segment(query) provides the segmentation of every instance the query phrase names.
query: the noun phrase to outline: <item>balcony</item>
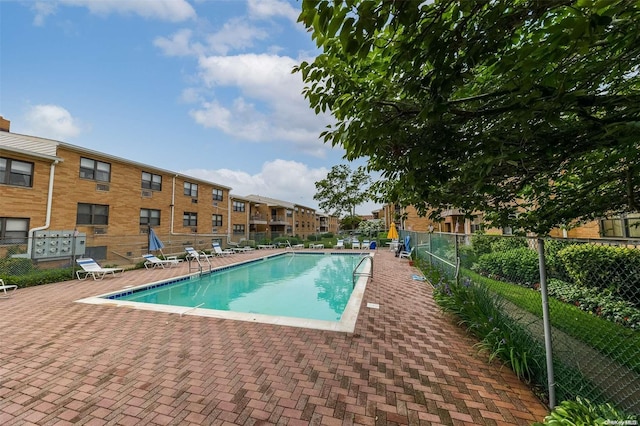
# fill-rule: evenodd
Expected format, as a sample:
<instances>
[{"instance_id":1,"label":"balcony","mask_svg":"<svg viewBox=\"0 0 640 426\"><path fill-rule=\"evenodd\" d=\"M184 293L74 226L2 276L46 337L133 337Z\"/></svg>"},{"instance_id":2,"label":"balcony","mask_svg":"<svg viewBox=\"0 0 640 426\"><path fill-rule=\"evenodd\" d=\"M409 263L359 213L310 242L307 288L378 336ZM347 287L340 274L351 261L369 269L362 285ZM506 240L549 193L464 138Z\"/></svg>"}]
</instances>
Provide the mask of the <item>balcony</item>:
<instances>
[{"instance_id":1,"label":"balcony","mask_svg":"<svg viewBox=\"0 0 640 426\"><path fill-rule=\"evenodd\" d=\"M285 216L275 215L277 216L271 216L271 218L269 222L270 225L286 225L288 224L287 220Z\"/></svg>"},{"instance_id":2,"label":"balcony","mask_svg":"<svg viewBox=\"0 0 640 426\"><path fill-rule=\"evenodd\" d=\"M446 209L441 212L440 215L443 218L445 218L453 216L461 216L464 214L458 209Z\"/></svg>"},{"instance_id":3,"label":"balcony","mask_svg":"<svg viewBox=\"0 0 640 426\"><path fill-rule=\"evenodd\" d=\"M266 215L257 214L255 215L250 216L249 220L249 224L257 225L262 224L260 225L265 225L268 223Z\"/></svg>"}]
</instances>

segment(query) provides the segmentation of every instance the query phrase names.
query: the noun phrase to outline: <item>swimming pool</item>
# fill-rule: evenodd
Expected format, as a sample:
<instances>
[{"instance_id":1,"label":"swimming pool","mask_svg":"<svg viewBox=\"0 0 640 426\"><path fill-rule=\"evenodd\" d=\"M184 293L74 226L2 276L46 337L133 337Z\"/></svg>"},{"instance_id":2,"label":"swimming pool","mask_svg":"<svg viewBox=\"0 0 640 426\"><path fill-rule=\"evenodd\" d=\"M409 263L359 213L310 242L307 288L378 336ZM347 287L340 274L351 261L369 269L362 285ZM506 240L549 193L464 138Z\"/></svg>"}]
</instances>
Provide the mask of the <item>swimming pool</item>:
<instances>
[{"instance_id":1,"label":"swimming pool","mask_svg":"<svg viewBox=\"0 0 640 426\"><path fill-rule=\"evenodd\" d=\"M197 315L339 331L353 331L371 267L373 262L364 261L358 269L362 274L356 276L355 286L353 280L353 270L363 257L354 254L303 253L281 254L219 268L203 275L197 274L143 285L78 301L85 303L104 304L175 313L182 315Z\"/></svg>"}]
</instances>

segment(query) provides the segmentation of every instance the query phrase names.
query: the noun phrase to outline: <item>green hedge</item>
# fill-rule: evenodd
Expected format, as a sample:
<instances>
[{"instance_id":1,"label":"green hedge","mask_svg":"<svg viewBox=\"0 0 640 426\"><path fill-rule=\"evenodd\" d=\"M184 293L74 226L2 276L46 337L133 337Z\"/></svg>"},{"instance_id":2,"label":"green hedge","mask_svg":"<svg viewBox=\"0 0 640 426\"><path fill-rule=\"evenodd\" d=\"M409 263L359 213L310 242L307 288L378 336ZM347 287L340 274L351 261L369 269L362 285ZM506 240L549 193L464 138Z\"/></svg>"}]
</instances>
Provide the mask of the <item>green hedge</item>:
<instances>
[{"instance_id":1,"label":"green hedge","mask_svg":"<svg viewBox=\"0 0 640 426\"><path fill-rule=\"evenodd\" d=\"M586 244L568 246L557 253L564 265L571 280L580 286L602 290L609 290L620 297L640 307L640 251L627 248Z\"/></svg>"},{"instance_id":2,"label":"green hedge","mask_svg":"<svg viewBox=\"0 0 640 426\"><path fill-rule=\"evenodd\" d=\"M62 269L32 270L29 274L11 275L0 275L6 284L16 285L20 288L22 288L44 284L66 281L74 279L72 268L63 268Z\"/></svg>"},{"instance_id":3,"label":"green hedge","mask_svg":"<svg viewBox=\"0 0 640 426\"><path fill-rule=\"evenodd\" d=\"M518 248L510 250L490 253L480 256L474 269L485 275L493 277L497 279L504 279L510 282L516 283L527 286L532 286L539 282L539 265L537 252L527 248Z\"/></svg>"}]
</instances>

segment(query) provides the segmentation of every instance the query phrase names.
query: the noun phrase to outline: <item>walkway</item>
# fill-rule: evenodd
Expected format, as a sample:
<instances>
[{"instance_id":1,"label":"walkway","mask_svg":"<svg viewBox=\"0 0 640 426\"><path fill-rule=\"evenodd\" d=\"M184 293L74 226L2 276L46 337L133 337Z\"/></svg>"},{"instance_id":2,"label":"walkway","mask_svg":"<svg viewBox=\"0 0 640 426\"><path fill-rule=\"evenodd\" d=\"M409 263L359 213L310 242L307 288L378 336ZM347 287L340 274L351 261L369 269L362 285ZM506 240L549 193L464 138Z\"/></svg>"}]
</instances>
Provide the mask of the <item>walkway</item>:
<instances>
[{"instance_id":1,"label":"walkway","mask_svg":"<svg viewBox=\"0 0 640 426\"><path fill-rule=\"evenodd\" d=\"M78 299L186 272L186 264L174 269L126 271L121 277L96 281L71 281L17 290L12 299L0 299L0 424L5 425L141 425L222 425L226 424L337 425L361 424L366 425L490 425L505 424L528 425L543 418L548 412L529 389L506 368L490 363L473 348L474 341L438 310L427 284L411 279L416 270L387 250L377 250L373 281L369 282L354 334L350 334L104 306L73 303ZM218 264L246 257L264 255L264 250L215 260ZM379 303L379 309L365 307L366 303Z\"/></svg>"}]
</instances>

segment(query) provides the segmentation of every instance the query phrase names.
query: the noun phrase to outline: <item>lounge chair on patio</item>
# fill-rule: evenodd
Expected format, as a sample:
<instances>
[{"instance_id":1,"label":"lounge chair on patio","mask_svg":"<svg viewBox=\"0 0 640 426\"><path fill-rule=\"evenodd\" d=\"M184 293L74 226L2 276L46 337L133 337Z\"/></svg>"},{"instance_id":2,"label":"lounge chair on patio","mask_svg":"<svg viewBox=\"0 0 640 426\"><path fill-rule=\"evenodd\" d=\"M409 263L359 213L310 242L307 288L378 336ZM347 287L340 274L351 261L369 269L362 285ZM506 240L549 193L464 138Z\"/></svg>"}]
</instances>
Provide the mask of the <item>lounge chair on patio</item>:
<instances>
[{"instance_id":1,"label":"lounge chair on patio","mask_svg":"<svg viewBox=\"0 0 640 426\"><path fill-rule=\"evenodd\" d=\"M164 268L167 266L171 267L176 266L180 263L177 259L161 259L156 256L152 254L146 254L142 256L146 260L144 265L146 269L158 267Z\"/></svg>"},{"instance_id":2,"label":"lounge chair on patio","mask_svg":"<svg viewBox=\"0 0 640 426\"><path fill-rule=\"evenodd\" d=\"M370 248L370 241L368 240L363 240L362 245L362 249L365 249L369 250Z\"/></svg>"},{"instance_id":3,"label":"lounge chair on patio","mask_svg":"<svg viewBox=\"0 0 640 426\"><path fill-rule=\"evenodd\" d=\"M124 268L104 268L99 265L94 259L90 258L84 258L80 259L76 259L76 263L83 269L76 271L77 279L86 279L90 274L94 280L102 279L108 274L112 274L114 277L117 272L124 273ZM85 277L80 277L83 273Z\"/></svg>"},{"instance_id":4,"label":"lounge chair on patio","mask_svg":"<svg viewBox=\"0 0 640 426\"><path fill-rule=\"evenodd\" d=\"M4 294L0 298L9 298L17 289L17 285L13 285L5 284L3 280L1 278L0 280L0 290L2 290ZM12 293L8 293L7 290L14 290L10 292Z\"/></svg>"},{"instance_id":5,"label":"lounge chair on patio","mask_svg":"<svg viewBox=\"0 0 640 426\"><path fill-rule=\"evenodd\" d=\"M217 256L229 256L234 254L236 253L232 250L223 250L220 245L219 243L212 243L213 251L214 249L214 254Z\"/></svg>"},{"instance_id":6,"label":"lounge chair on patio","mask_svg":"<svg viewBox=\"0 0 640 426\"><path fill-rule=\"evenodd\" d=\"M199 252L192 247L185 247L185 251L187 252L187 258L198 259L207 259L211 258L216 256L212 254L208 254L203 251Z\"/></svg>"},{"instance_id":7,"label":"lounge chair on patio","mask_svg":"<svg viewBox=\"0 0 640 426\"><path fill-rule=\"evenodd\" d=\"M398 257L402 259L403 258L411 259L413 252L415 247L412 247L409 251L403 250L399 253Z\"/></svg>"},{"instance_id":8,"label":"lounge chair on patio","mask_svg":"<svg viewBox=\"0 0 640 426\"><path fill-rule=\"evenodd\" d=\"M360 242L358 238L354 238L351 244L353 249L360 249L361 247L361 246Z\"/></svg>"},{"instance_id":9,"label":"lounge chair on patio","mask_svg":"<svg viewBox=\"0 0 640 426\"><path fill-rule=\"evenodd\" d=\"M337 240L337 243L335 247L333 248L338 249L344 249L344 240L340 239L341 240Z\"/></svg>"}]
</instances>

